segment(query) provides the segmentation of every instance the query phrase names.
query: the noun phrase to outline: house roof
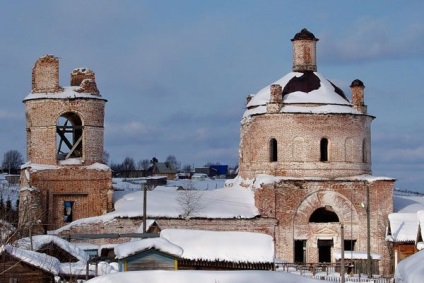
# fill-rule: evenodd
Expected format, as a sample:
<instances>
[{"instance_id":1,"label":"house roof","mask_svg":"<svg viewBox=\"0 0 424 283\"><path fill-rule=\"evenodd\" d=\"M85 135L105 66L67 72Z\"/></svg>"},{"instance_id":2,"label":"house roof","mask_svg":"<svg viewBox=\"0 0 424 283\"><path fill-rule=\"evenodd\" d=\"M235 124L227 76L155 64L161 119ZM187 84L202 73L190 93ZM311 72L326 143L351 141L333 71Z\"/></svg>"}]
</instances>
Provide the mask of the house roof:
<instances>
[{"instance_id":1,"label":"house roof","mask_svg":"<svg viewBox=\"0 0 424 283\"><path fill-rule=\"evenodd\" d=\"M156 171L159 173L166 174L174 174L178 172L173 168L172 167L170 163L166 162L156 162L154 166Z\"/></svg>"},{"instance_id":2,"label":"house roof","mask_svg":"<svg viewBox=\"0 0 424 283\"><path fill-rule=\"evenodd\" d=\"M114 251L117 259L121 259L138 253L147 250L151 249L155 249L164 253L178 257L180 257L183 253L183 249L164 238L147 238L149 239L144 239L136 241L129 242L115 246Z\"/></svg>"},{"instance_id":3,"label":"house roof","mask_svg":"<svg viewBox=\"0 0 424 283\"><path fill-rule=\"evenodd\" d=\"M89 258L88 254L81 249L75 245L59 237L51 235L37 235L32 237L32 246L33 250L37 251L47 244L54 244L70 254L80 261L86 262ZM15 245L23 249L30 250L31 248L31 238L23 238L16 241Z\"/></svg>"},{"instance_id":4,"label":"house roof","mask_svg":"<svg viewBox=\"0 0 424 283\"><path fill-rule=\"evenodd\" d=\"M116 246L114 250L117 258L120 259L151 249L155 249L162 252L179 258L192 260L219 261L254 263L262 263L273 262L274 258L274 249L273 240L271 236L265 234L246 232L213 231L184 229L166 229L161 232L160 238L152 238L129 242Z\"/></svg>"},{"instance_id":5,"label":"house roof","mask_svg":"<svg viewBox=\"0 0 424 283\"><path fill-rule=\"evenodd\" d=\"M417 237L418 228L418 224L417 213L392 213L388 215L389 221L389 225L390 231L386 237L386 240L393 242L415 242Z\"/></svg>"},{"instance_id":6,"label":"house roof","mask_svg":"<svg viewBox=\"0 0 424 283\"><path fill-rule=\"evenodd\" d=\"M4 253L4 252L17 259L23 262L32 266L37 267L45 271L54 275L58 275L60 271L60 264L59 260L51 256L45 254L14 247L10 245L6 245L4 246L0 246L0 254Z\"/></svg>"},{"instance_id":7,"label":"house roof","mask_svg":"<svg viewBox=\"0 0 424 283\"><path fill-rule=\"evenodd\" d=\"M166 229L161 231L160 237L165 239L183 249L182 258L193 260L222 261L258 263L273 262L274 258L274 249L273 238L266 234L246 232L220 231L195 230L185 229Z\"/></svg>"}]
</instances>

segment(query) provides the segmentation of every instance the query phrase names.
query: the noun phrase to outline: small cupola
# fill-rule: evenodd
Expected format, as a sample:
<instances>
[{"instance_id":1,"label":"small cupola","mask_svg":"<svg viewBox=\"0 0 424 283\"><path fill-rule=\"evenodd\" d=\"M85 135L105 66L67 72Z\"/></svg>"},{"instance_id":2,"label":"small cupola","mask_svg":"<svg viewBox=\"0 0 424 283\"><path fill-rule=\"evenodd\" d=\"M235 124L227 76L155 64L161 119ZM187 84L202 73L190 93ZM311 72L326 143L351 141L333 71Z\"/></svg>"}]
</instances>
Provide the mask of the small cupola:
<instances>
[{"instance_id":1,"label":"small cupola","mask_svg":"<svg viewBox=\"0 0 424 283\"><path fill-rule=\"evenodd\" d=\"M364 103L364 88L365 88L364 84L361 80L357 79L356 79L350 84L352 99L352 103L355 109L365 114L367 113L367 108L365 104Z\"/></svg>"},{"instance_id":2,"label":"small cupola","mask_svg":"<svg viewBox=\"0 0 424 283\"><path fill-rule=\"evenodd\" d=\"M293 72L317 72L316 57L316 43L319 39L316 38L313 33L310 32L305 28L298 33L294 36L294 38L290 40L293 42L293 66L292 68Z\"/></svg>"}]
</instances>

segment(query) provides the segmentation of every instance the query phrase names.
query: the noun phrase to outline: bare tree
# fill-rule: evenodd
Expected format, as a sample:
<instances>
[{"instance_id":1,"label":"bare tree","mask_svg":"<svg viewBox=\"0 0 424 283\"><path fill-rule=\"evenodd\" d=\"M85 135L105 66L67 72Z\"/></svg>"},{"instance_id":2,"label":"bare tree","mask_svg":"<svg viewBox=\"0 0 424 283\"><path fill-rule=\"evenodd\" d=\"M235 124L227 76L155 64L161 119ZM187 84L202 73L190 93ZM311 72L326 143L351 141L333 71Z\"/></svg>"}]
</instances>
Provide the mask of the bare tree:
<instances>
[{"instance_id":1,"label":"bare tree","mask_svg":"<svg viewBox=\"0 0 424 283\"><path fill-rule=\"evenodd\" d=\"M203 200L203 192L201 191L190 189L186 189L188 190L183 190L179 191L179 194L176 199L179 204L181 208L181 216L187 219L194 216L203 209L205 208L205 204Z\"/></svg>"},{"instance_id":2,"label":"bare tree","mask_svg":"<svg viewBox=\"0 0 424 283\"><path fill-rule=\"evenodd\" d=\"M182 172L186 173L190 173L192 168L190 164L187 164L182 167Z\"/></svg>"},{"instance_id":3,"label":"bare tree","mask_svg":"<svg viewBox=\"0 0 424 283\"><path fill-rule=\"evenodd\" d=\"M130 157L126 157L123 162L122 165L122 170L127 171L135 170L135 163L134 159Z\"/></svg>"},{"instance_id":4,"label":"bare tree","mask_svg":"<svg viewBox=\"0 0 424 283\"><path fill-rule=\"evenodd\" d=\"M148 159L142 159L144 160L139 160L137 163L137 169L146 171L149 167L151 163L150 162Z\"/></svg>"},{"instance_id":5,"label":"bare tree","mask_svg":"<svg viewBox=\"0 0 424 283\"><path fill-rule=\"evenodd\" d=\"M179 163L174 155L169 155L166 159L165 163L166 162L169 163L173 169L177 170L178 172L180 168L180 163Z\"/></svg>"},{"instance_id":6,"label":"bare tree","mask_svg":"<svg viewBox=\"0 0 424 283\"><path fill-rule=\"evenodd\" d=\"M23 158L20 152L16 150L8 150L4 155L2 163L2 168L4 169L8 169L9 173L13 172L17 172L20 168L20 167L24 162Z\"/></svg>"}]
</instances>

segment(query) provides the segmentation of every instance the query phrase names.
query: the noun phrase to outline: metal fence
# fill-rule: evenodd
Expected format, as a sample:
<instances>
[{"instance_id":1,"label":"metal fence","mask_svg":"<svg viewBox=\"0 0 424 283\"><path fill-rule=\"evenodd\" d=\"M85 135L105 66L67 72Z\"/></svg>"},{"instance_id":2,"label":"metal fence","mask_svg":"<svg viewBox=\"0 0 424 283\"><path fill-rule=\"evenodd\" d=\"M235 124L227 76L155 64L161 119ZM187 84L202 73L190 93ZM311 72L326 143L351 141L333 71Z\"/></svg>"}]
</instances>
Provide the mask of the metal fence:
<instances>
[{"instance_id":1,"label":"metal fence","mask_svg":"<svg viewBox=\"0 0 424 283\"><path fill-rule=\"evenodd\" d=\"M280 271L296 274L315 279L326 280L332 282L341 282L340 272L341 268L340 263L307 263L303 264L287 263L275 263L275 270ZM379 275L374 275L372 279L368 279L367 274L361 273L361 266L356 268L352 265L347 265L345 269L347 275L345 278L346 283L354 282L361 283L392 283L394 279L390 278L382 277Z\"/></svg>"}]
</instances>

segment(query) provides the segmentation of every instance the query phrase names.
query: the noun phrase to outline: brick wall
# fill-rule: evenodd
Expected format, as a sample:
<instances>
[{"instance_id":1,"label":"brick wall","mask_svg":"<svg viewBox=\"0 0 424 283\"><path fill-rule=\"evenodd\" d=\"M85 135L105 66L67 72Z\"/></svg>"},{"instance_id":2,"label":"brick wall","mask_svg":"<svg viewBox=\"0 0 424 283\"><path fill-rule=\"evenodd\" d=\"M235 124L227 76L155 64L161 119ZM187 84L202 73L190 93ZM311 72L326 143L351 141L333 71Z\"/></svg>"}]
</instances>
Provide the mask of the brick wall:
<instances>
[{"instance_id":1,"label":"brick wall","mask_svg":"<svg viewBox=\"0 0 424 283\"><path fill-rule=\"evenodd\" d=\"M255 116L241 126L240 157L240 175L244 178L252 178L257 174L265 174L281 176L302 177L325 177L329 178L367 174L371 174L370 129L372 116L345 114L326 114L281 113L277 114L267 114ZM320 142L322 138L327 138L329 144L328 148L329 162L320 162ZM270 139L276 139L278 152L278 162L270 162Z\"/></svg>"},{"instance_id":2,"label":"brick wall","mask_svg":"<svg viewBox=\"0 0 424 283\"><path fill-rule=\"evenodd\" d=\"M83 149L82 158L84 166L97 162L103 162L104 128L104 116L105 100L97 99L77 98L79 99L36 99L24 101L26 109L27 147L27 160L39 164L57 164L57 141L56 128L59 117L64 114L69 112L76 113L81 120L83 128Z\"/></svg>"},{"instance_id":3,"label":"brick wall","mask_svg":"<svg viewBox=\"0 0 424 283\"><path fill-rule=\"evenodd\" d=\"M110 194L112 190L111 170L99 170L89 169L79 166L69 166L61 168L46 170L34 170L30 171L30 186L37 189L40 193L39 202L37 209L37 218L41 220L48 230L56 229L67 224L64 220L64 202L67 201L73 202L72 220L75 220L89 217L102 215L111 210L112 206Z\"/></svg>"},{"instance_id":4,"label":"brick wall","mask_svg":"<svg viewBox=\"0 0 424 283\"><path fill-rule=\"evenodd\" d=\"M307 240L307 255L306 262L318 262L318 248L317 243L318 239L333 239L334 243L333 251L340 250L341 243L340 232L340 224L343 223L345 228L345 240L356 240L355 251L366 251L367 247L367 211L360 205L366 203L366 187L369 186L370 196L371 252L381 255L380 270L383 274L390 274L392 265L390 247L385 240L388 214L393 212L393 202L392 195L394 180L381 180L368 183L364 181L306 180L284 180L278 183L265 185L255 192L255 202L263 217L275 218L278 222L275 236L276 242L276 257L292 262L294 253L294 240ZM315 210L326 206L337 214L340 222L312 223L309 218Z\"/></svg>"}]
</instances>

